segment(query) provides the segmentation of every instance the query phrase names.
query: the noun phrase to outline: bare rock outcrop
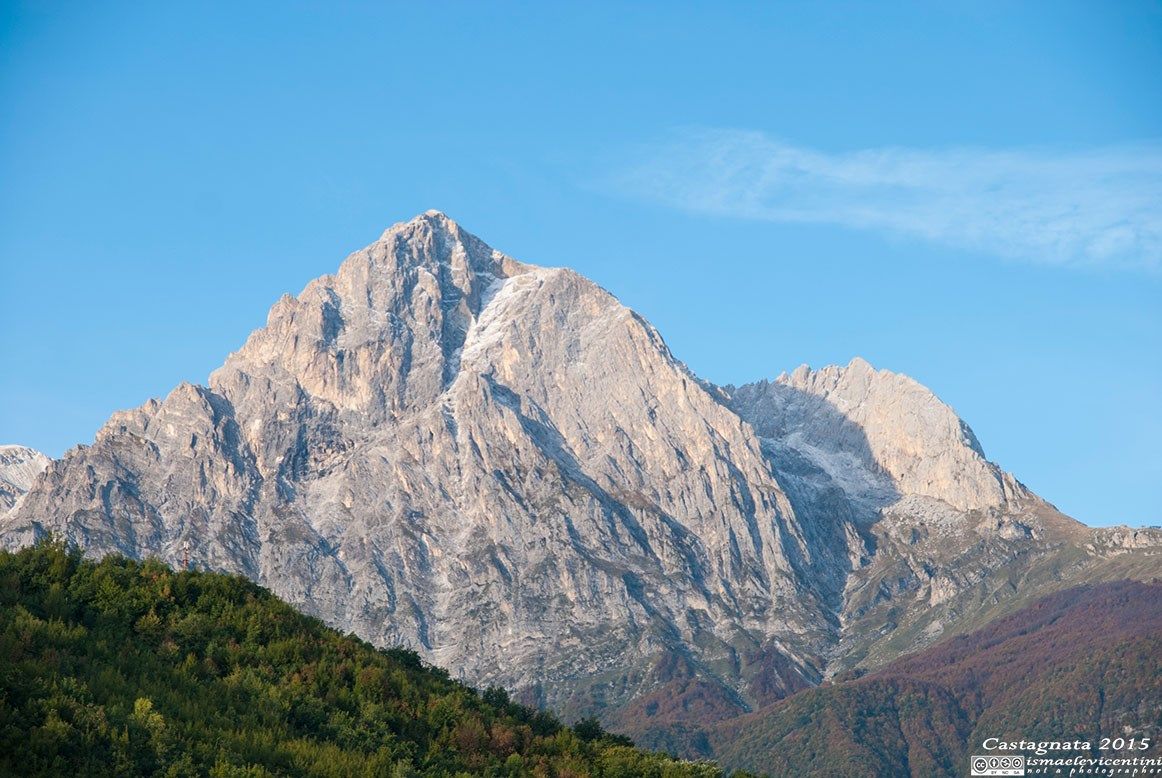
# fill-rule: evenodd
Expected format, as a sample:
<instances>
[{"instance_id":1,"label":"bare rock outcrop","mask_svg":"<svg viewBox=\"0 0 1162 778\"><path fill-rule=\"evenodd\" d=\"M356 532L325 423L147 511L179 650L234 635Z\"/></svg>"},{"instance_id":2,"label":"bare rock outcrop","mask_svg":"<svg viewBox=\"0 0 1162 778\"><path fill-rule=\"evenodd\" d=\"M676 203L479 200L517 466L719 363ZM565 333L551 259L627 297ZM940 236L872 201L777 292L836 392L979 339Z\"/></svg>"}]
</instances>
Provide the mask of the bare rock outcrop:
<instances>
[{"instance_id":1,"label":"bare rock outcrop","mask_svg":"<svg viewBox=\"0 0 1162 778\"><path fill-rule=\"evenodd\" d=\"M26 446L14 445L0 445L0 515L7 511L28 491L35 479L50 463L51 459L40 452Z\"/></svg>"}]
</instances>

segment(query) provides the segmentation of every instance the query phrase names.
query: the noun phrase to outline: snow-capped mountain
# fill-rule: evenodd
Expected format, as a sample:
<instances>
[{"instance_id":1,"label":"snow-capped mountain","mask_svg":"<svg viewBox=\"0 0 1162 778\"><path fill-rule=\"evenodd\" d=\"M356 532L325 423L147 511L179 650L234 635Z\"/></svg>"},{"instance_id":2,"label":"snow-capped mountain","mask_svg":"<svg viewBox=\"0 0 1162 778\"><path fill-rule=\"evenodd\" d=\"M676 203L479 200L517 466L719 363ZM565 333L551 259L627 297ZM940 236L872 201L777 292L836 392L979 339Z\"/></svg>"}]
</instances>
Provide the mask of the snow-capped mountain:
<instances>
[{"instance_id":1,"label":"snow-capped mountain","mask_svg":"<svg viewBox=\"0 0 1162 778\"><path fill-rule=\"evenodd\" d=\"M37 476L47 467L51 460L40 452L28 447L17 445L0 445L0 514L9 510L28 490Z\"/></svg>"},{"instance_id":2,"label":"snow-capped mountain","mask_svg":"<svg viewBox=\"0 0 1162 778\"><path fill-rule=\"evenodd\" d=\"M876 664L970 626L1024 598L1081 578L1162 573L1155 534L1136 535L1138 547L1071 521L989 462L965 422L918 383L855 360L849 366L797 371L772 383L719 388L699 380L674 358L655 328L600 287L571 271L523 264L494 250L436 211L402 224L271 310L267 322L201 386L181 385L164 398L112 416L91 446L76 448L52 466L0 525L5 545L22 545L51 529L96 554L117 552L245 574L328 623L382 645L403 644L478 685L501 684L565 712L592 709L647 735L650 694L681 703L697 693L723 715L786 695L841 668Z\"/></svg>"}]
</instances>

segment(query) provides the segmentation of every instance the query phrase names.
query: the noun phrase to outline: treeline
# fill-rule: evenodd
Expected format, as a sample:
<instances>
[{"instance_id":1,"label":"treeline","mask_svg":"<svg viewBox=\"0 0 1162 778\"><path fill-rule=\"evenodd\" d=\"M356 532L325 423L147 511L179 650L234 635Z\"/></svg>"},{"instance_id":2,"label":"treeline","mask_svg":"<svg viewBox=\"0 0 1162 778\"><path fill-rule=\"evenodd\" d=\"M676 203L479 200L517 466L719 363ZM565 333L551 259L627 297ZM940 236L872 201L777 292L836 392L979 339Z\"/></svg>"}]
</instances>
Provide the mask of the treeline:
<instances>
[{"instance_id":1,"label":"treeline","mask_svg":"<svg viewBox=\"0 0 1162 778\"><path fill-rule=\"evenodd\" d=\"M0 552L0 775L298 776L573 776L682 778L723 775L714 764L683 762L635 749L627 739L608 734L592 719L567 728L551 714L512 703L501 688L477 692L404 650L383 650L325 627L242 578L201 572L176 572L159 563L110 558L94 564L56 543L46 542L17 553Z\"/></svg>"}]
</instances>

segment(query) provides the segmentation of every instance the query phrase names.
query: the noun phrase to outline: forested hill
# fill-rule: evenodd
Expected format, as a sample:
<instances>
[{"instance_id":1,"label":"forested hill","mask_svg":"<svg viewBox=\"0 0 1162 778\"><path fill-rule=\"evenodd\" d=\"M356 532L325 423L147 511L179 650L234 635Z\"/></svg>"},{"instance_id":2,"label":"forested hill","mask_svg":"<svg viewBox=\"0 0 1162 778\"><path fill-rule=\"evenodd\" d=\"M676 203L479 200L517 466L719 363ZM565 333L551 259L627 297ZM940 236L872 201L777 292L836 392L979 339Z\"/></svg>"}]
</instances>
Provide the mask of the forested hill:
<instances>
[{"instance_id":1,"label":"forested hill","mask_svg":"<svg viewBox=\"0 0 1162 778\"><path fill-rule=\"evenodd\" d=\"M1162 583L1121 581L1060 591L973 633L945 641L917 654L900 659L871 676L844 679L806 691L754 713L726 722L711 735L716 755L725 766L760 768L775 775L859 776L898 775L967 776L969 755L980 752L985 737L1008 741L1079 740L1091 742L1095 750L1082 756L1096 756L1103 737L1150 744L1145 750L1106 750L1107 757L1162 756Z\"/></svg>"},{"instance_id":2,"label":"forested hill","mask_svg":"<svg viewBox=\"0 0 1162 778\"><path fill-rule=\"evenodd\" d=\"M325 627L242 578L197 572L176 572L158 563L109 558L94 564L56 544L44 543L17 553L0 552L0 775L325 776L491 775L496 776L721 776L714 765L683 762L638 750L588 720L567 728L551 715L512 703L501 689L476 692L404 650L381 650Z\"/></svg>"}]
</instances>

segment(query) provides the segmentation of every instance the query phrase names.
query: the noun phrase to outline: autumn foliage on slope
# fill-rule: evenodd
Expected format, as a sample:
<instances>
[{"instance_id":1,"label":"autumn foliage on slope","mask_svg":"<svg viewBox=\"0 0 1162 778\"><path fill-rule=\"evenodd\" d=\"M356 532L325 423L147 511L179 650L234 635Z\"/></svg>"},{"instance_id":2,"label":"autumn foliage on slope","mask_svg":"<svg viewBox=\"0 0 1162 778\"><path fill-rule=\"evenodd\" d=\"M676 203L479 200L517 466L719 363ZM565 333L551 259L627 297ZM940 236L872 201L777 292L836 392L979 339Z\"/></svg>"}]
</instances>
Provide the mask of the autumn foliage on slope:
<instances>
[{"instance_id":1,"label":"autumn foliage on slope","mask_svg":"<svg viewBox=\"0 0 1162 778\"><path fill-rule=\"evenodd\" d=\"M1084 740L1093 743L1095 756L1102 737L1153 737L1153 747L1130 755L1159 755L1157 741L1162 732L1162 584L1124 581L1058 592L968 635L957 637L895 662L870 677L844 679L801 693L752 714L727 722L710 735L716 757L726 766L760 769L775 775L965 775L969 755L980 752L985 737L1007 740Z\"/></svg>"}]
</instances>

